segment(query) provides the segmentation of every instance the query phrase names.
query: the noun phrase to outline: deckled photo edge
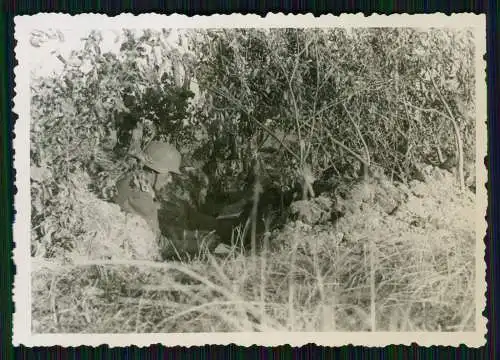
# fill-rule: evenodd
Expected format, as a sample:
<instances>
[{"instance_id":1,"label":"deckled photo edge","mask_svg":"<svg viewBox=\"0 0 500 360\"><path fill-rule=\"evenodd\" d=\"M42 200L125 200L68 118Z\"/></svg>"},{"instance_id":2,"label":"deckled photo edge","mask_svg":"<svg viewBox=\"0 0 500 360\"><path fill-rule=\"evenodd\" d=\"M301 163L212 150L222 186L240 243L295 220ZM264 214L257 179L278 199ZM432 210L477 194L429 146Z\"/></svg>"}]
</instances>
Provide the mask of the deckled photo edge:
<instances>
[{"instance_id":1,"label":"deckled photo edge","mask_svg":"<svg viewBox=\"0 0 500 360\"><path fill-rule=\"evenodd\" d=\"M13 293L15 312L13 316L13 345L40 346L58 345L65 346L110 344L110 346L147 345L157 343L188 346L210 344L274 345L287 344L298 346L310 343L333 346L348 344L374 346L417 343L422 346L441 345L457 346L462 343L472 347L482 346L485 342L487 320L482 314L486 304L486 282L485 277L486 265L484 261L485 247L484 241L487 225L485 218L487 203L487 193L484 185L487 180L487 171L482 163L487 151L485 60L483 56L486 50L485 15L459 14L448 16L443 14L423 15L394 15L388 16L374 15L366 18L362 14L352 15L345 14L339 17L325 16L315 18L311 15L294 15L270 14L265 18L254 15L228 15L187 17L183 15L147 15L135 16L128 14L112 17L91 14L74 16L54 14L39 14L41 15L16 17L15 37L17 41L15 51L18 64L14 69L16 85L13 110L18 116L15 126L13 144L15 152L14 165L17 172L15 183L18 190L14 201L16 216L13 230L15 246L13 258L16 269ZM273 333L141 334L53 334L31 335L30 286L30 214L29 145L30 117L29 72L24 68L30 55L27 35L31 29L55 28L115 28L138 27L152 28L227 27L267 27L293 27L374 27L378 26L453 27L467 27L476 29L476 124L477 154L476 171L478 187L476 194L477 225L476 262L477 291L476 304L476 332L470 333ZM89 17L99 20L99 26L92 26ZM422 17L426 25L422 26Z\"/></svg>"}]
</instances>

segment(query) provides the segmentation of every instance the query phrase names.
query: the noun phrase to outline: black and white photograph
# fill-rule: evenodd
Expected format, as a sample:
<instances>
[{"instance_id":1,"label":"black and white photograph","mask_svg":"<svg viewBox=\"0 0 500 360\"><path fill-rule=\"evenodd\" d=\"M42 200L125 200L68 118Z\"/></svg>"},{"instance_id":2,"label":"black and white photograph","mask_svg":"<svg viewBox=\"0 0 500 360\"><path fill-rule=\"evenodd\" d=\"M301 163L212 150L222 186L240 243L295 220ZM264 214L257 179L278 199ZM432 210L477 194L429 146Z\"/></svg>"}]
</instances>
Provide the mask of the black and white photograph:
<instances>
[{"instance_id":1,"label":"black and white photograph","mask_svg":"<svg viewBox=\"0 0 500 360\"><path fill-rule=\"evenodd\" d=\"M150 345L258 344L379 345L399 344L480 346L486 341L484 237L486 233L486 111L485 16L466 14L319 17L275 14L266 17L235 15L200 17L152 15L132 16L42 14L16 17L16 55L14 111L17 115L14 139L16 182L14 237L15 287L14 342L25 345Z\"/></svg>"}]
</instances>

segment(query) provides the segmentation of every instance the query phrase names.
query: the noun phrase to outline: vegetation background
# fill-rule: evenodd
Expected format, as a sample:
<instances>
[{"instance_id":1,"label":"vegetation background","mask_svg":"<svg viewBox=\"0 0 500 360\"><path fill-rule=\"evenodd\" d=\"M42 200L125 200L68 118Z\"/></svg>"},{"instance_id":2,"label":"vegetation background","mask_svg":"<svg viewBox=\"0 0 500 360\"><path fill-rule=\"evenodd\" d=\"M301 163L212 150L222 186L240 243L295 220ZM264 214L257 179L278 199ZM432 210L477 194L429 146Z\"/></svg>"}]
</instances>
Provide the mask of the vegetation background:
<instances>
[{"instance_id":1,"label":"vegetation background","mask_svg":"<svg viewBox=\"0 0 500 360\"><path fill-rule=\"evenodd\" d=\"M456 331L474 328L475 237L473 216L475 176L475 49L471 30L394 28L336 29L236 29L179 31L127 30L114 34L117 51L103 51L104 34L93 30L82 41L83 47L64 56L55 52L63 70L52 74L32 74L31 139L33 298L33 328L35 332L151 332L291 330L396 331L439 330ZM180 149L187 164L203 165L210 180L210 194L222 194L248 185L248 177L257 162L264 182L289 190L300 184L307 206L286 227L265 235L265 251L252 258L234 248L226 257L200 256L188 262L154 263L149 258L155 246L151 232L141 218L124 214L110 201L117 178L135 166L125 154L137 137L143 145L154 138L172 142ZM48 40L66 41L60 31L33 32L32 46L46 46ZM339 212L342 216L332 223L324 213ZM314 184L326 184L317 198Z\"/></svg>"}]
</instances>

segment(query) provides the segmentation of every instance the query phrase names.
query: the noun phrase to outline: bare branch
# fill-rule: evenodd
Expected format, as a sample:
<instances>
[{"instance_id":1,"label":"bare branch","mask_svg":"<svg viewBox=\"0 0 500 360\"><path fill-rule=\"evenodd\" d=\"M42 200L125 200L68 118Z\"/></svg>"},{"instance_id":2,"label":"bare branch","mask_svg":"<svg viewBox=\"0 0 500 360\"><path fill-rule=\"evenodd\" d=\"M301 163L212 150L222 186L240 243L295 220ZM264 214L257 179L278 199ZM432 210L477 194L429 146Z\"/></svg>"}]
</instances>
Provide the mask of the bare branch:
<instances>
[{"instance_id":1,"label":"bare branch","mask_svg":"<svg viewBox=\"0 0 500 360\"><path fill-rule=\"evenodd\" d=\"M370 160L370 156L369 149L361 132L357 123L355 122L350 113L345 105L346 104L342 104L350 120L353 124L362 142L365 149L366 157L366 163L364 163L368 166L370 166L371 161Z\"/></svg>"},{"instance_id":2,"label":"bare branch","mask_svg":"<svg viewBox=\"0 0 500 360\"><path fill-rule=\"evenodd\" d=\"M282 147L291 155L300 162L301 158L286 145L273 131L263 124L248 112L242 104L237 99L226 93L214 88L213 91L218 94L224 97L230 101L242 111L244 111L248 118L255 122L257 125L272 137L279 142Z\"/></svg>"}]
</instances>

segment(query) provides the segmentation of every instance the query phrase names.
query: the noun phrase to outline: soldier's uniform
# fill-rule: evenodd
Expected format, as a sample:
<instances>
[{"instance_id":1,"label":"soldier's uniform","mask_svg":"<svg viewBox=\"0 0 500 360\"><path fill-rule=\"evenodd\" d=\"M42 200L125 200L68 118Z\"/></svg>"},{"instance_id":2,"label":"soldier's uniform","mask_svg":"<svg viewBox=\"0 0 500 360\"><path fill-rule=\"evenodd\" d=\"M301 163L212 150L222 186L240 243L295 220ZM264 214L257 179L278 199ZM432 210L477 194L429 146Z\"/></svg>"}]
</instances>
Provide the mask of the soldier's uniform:
<instances>
[{"instance_id":1,"label":"soldier's uniform","mask_svg":"<svg viewBox=\"0 0 500 360\"><path fill-rule=\"evenodd\" d=\"M137 214L144 218L154 232L159 233L158 219L157 212L159 205L154 199L154 194L151 187L152 181L152 175L140 172L134 172L126 175L119 180L116 185L117 193L114 200L124 211Z\"/></svg>"},{"instance_id":2,"label":"soldier's uniform","mask_svg":"<svg viewBox=\"0 0 500 360\"><path fill-rule=\"evenodd\" d=\"M156 196L160 206L158 210L158 215L160 230L163 237L163 252L164 257L176 257L178 253L182 252L191 254L196 253L205 245L209 250L213 250L220 241L216 233L217 225L217 221L215 217L201 213L200 208L204 203L208 186L208 180L201 170L195 169L187 169L181 174L177 174L173 175L171 181L156 192Z\"/></svg>"}]
</instances>

